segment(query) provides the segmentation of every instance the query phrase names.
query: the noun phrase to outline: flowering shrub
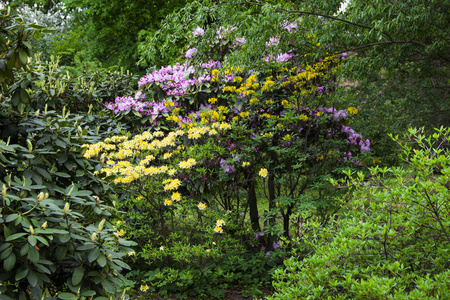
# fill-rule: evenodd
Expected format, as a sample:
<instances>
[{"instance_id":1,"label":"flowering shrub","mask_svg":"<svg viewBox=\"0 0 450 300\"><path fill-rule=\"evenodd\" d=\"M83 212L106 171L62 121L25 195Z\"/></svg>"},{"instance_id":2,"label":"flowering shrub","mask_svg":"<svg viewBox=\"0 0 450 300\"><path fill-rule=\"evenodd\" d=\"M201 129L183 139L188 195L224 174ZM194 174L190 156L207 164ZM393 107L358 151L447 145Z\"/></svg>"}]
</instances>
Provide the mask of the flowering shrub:
<instances>
[{"instance_id":1,"label":"flowering shrub","mask_svg":"<svg viewBox=\"0 0 450 300\"><path fill-rule=\"evenodd\" d=\"M259 71L249 70L219 61L237 46L234 26L206 30L196 28L192 34L199 40L214 32L208 53L200 53L196 44L189 45L188 60L184 63L157 69L139 79L139 90L134 97L120 97L105 106L119 114L123 111L133 111L151 122L148 130L136 135L116 136L93 145L86 145L85 158L102 158L107 164L96 173L122 189L122 208L128 211L125 231L143 247L136 260L145 259L151 270L164 262L166 268L188 265L204 268L215 259L219 259L227 250L261 252L270 257L281 250L280 235L292 235L291 224L300 225L301 215L310 214L325 222L340 204L333 200L339 192L327 181L331 178L340 178L340 168L349 167L357 168L365 164L360 155L370 150L370 142L364 139L349 126L349 117L358 113L352 108L339 109L320 105L335 88L333 78L342 57L332 55L319 60L304 60L293 52L278 54L274 60L264 61ZM239 244L237 237L247 237L251 234L250 227L256 232L267 232L264 237ZM199 254L214 241L222 247L214 256ZM262 199L257 189L268 199L268 211L263 216L257 211ZM177 265L167 264L169 257L177 257ZM191 233L183 238L179 230L186 230ZM193 250L187 251L188 244ZM296 30L292 24L290 30ZM313 198L310 193L317 193Z\"/></svg>"}]
</instances>

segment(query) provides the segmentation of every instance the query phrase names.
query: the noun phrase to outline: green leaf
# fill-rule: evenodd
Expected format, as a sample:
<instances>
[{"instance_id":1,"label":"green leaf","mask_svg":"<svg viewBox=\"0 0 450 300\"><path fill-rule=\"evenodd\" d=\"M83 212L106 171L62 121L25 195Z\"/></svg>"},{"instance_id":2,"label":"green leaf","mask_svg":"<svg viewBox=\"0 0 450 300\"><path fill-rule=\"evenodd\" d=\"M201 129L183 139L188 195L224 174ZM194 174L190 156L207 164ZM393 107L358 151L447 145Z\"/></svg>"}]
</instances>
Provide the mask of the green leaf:
<instances>
[{"instance_id":1,"label":"green leaf","mask_svg":"<svg viewBox=\"0 0 450 300\"><path fill-rule=\"evenodd\" d=\"M72 282L73 286L75 286L79 285L84 275L84 270L82 266L81 266L77 268L76 268L72 276Z\"/></svg>"},{"instance_id":2,"label":"green leaf","mask_svg":"<svg viewBox=\"0 0 450 300\"><path fill-rule=\"evenodd\" d=\"M59 295L58 293L58 298L61 299L68 300L72 299L76 299L77 298L76 295L75 295L71 293L60 293Z\"/></svg>"},{"instance_id":3,"label":"green leaf","mask_svg":"<svg viewBox=\"0 0 450 300\"><path fill-rule=\"evenodd\" d=\"M7 242L15 240L28 234L29 233L17 233L13 234L7 237L5 240Z\"/></svg>"},{"instance_id":4,"label":"green leaf","mask_svg":"<svg viewBox=\"0 0 450 300\"><path fill-rule=\"evenodd\" d=\"M34 271L33 270L29 270L29 272L27 276L27 279L31 286L36 286L38 282L38 277Z\"/></svg>"},{"instance_id":5,"label":"green leaf","mask_svg":"<svg viewBox=\"0 0 450 300\"><path fill-rule=\"evenodd\" d=\"M10 214L12 215L8 215L5 219L5 222L8 223L13 221L18 217L20 216L17 214Z\"/></svg>"},{"instance_id":6,"label":"green leaf","mask_svg":"<svg viewBox=\"0 0 450 300\"><path fill-rule=\"evenodd\" d=\"M28 241L31 246L35 246L37 242L37 240L35 236L31 235L29 236L28 237Z\"/></svg>"},{"instance_id":7,"label":"green leaf","mask_svg":"<svg viewBox=\"0 0 450 300\"><path fill-rule=\"evenodd\" d=\"M28 275L29 269L28 267L20 266L15 275L15 280L18 281L24 278Z\"/></svg>"},{"instance_id":8,"label":"green leaf","mask_svg":"<svg viewBox=\"0 0 450 300\"><path fill-rule=\"evenodd\" d=\"M25 50L23 49L19 49L19 58L22 64L25 65L27 64L28 56Z\"/></svg>"},{"instance_id":9,"label":"green leaf","mask_svg":"<svg viewBox=\"0 0 450 300\"><path fill-rule=\"evenodd\" d=\"M87 290L89 291L85 291L81 293L81 296L88 297L94 296L96 293L96 292L92 290Z\"/></svg>"},{"instance_id":10,"label":"green leaf","mask_svg":"<svg viewBox=\"0 0 450 300\"><path fill-rule=\"evenodd\" d=\"M98 257L100 253L100 250L97 248L93 249L89 254L88 257L88 261L91 262L95 261Z\"/></svg>"},{"instance_id":11,"label":"green leaf","mask_svg":"<svg viewBox=\"0 0 450 300\"><path fill-rule=\"evenodd\" d=\"M28 258L34 263L38 263L39 261L39 255L40 257L38 250L36 249L37 248L31 247L28 252Z\"/></svg>"},{"instance_id":12,"label":"green leaf","mask_svg":"<svg viewBox=\"0 0 450 300\"><path fill-rule=\"evenodd\" d=\"M57 160L59 164L62 164L66 162L68 158L68 154L66 153L64 153L60 155Z\"/></svg>"},{"instance_id":13,"label":"green leaf","mask_svg":"<svg viewBox=\"0 0 450 300\"><path fill-rule=\"evenodd\" d=\"M58 246L55 252L55 257L58 261L62 261L66 256L67 250L68 250L67 246Z\"/></svg>"},{"instance_id":14,"label":"green leaf","mask_svg":"<svg viewBox=\"0 0 450 300\"><path fill-rule=\"evenodd\" d=\"M4 260L3 265L4 270L8 272L10 271L14 268L16 261L16 255L12 252L9 256L9 257Z\"/></svg>"},{"instance_id":15,"label":"green leaf","mask_svg":"<svg viewBox=\"0 0 450 300\"><path fill-rule=\"evenodd\" d=\"M104 267L106 265L107 261L107 260L104 254L102 253L98 256L97 261L97 263L102 267Z\"/></svg>"},{"instance_id":16,"label":"green leaf","mask_svg":"<svg viewBox=\"0 0 450 300\"><path fill-rule=\"evenodd\" d=\"M71 237L71 235L69 234L61 234L63 235L59 235L59 239L61 243L65 243L69 241Z\"/></svg>"}]
</instances>

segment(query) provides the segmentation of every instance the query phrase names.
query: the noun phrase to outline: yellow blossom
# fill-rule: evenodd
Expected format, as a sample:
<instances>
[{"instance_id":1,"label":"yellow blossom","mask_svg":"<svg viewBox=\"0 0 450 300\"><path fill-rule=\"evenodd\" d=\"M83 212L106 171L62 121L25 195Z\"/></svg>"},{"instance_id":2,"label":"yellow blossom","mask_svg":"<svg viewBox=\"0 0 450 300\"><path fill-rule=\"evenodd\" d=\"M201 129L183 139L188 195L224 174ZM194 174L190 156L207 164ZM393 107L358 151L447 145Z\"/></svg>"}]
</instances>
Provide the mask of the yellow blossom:
<instances>
[{"instance_id":1,"label":"yellow blossom","mask_svg":"<svg viewBox=\"0 0 450 300\"><path fill-rule=\"evenodd\" d=\"M346 109L350 112L349 113L354 115L358 113L358 109L354 107L348 107L348 109Z\"/></svg>"},{"instance_id":2,"label":"yellow blossom","mask_svg":"<svg viewBox=\"0 0 450 300\"><path fill-rule=\"evenodd\" d=\"M205 204L201 202L199 202L198 207L199 210L203 210L206 209L206 204Z\"/></svg>"},{"instance_id":3,"label":"yellow blossom","mask_svg":"<svg viewBox=\"0 0 450 300\"><path fill-rule=\"evenodd\" d=\"M213 104L217 102L219 100L216 98L209 98L208 101L209 103Z\"/></svg>"},{"instance_id":4,"label":"yellow blossom","mask_svg":"<svg viewBox=\"0 0 450 300\"><path fill-rule=\"evenodd\" d=\"M261 170L259 172L259 176L264 177L262 178L266 178L268 174L268 170L265 168L261 168Z\"/></svg>"},{"instance_id":5,"label":"yellow blossom","mask_svg":"<svg viewBox=\"0 0 450 300\"><path fill-rule=\"evenodd\" d=\"M178 192L176 192L172 194L171 199L174 201L180 201L181 199L181 194Z\"/></svg>"}]
</instances>

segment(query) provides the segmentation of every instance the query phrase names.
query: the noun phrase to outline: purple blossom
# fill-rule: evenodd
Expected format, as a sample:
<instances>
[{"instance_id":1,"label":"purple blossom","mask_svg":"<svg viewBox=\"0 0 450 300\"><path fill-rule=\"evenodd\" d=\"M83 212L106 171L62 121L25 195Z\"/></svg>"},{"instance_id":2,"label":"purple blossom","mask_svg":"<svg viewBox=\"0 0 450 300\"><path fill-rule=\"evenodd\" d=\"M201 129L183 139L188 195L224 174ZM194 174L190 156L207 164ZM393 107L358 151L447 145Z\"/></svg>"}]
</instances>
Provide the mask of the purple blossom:
<instances>
[{"instance_id":1,"label":"purple blossom","mask_svg":"<svg viewBox=\"0 0 450 300\"><path fill-rule=\"evenodd\" d=\"M278 55L276 59L277 62L285 62L289 60L293 57L294 57L294 54L292 53L282 53Z\"/></svg>"},{"instance_id":2,"label":"purple blossom","mask_svg":"<svg viewBox=\"0 0 450 300\"><path fill-rule=\"evenodd\" d=\"M233 46L240 46L246 43L247 40L244 38L236 38L234 42L233 41Z\"/></svg>"},{"instance_id":3,"label":"purple blossom","mask_svg":"<svg viewBox=\"0 0 450 300\"><path fill-rule=\"evenodd\" d=\"M341 57L345 58L349 57L348 56L347 52L343 52L342 54L341 52Z\"/></svg>"},{"instance_id":4,"label":"purple blossom","mask_svg":"<svg viewBox=\"0 0 450 300\"><path fill-rule=\"evenodd\" d=\"M216 33L219 38L219 39L223 39L228 35L237 29L237 27L233 26L228 26L226 27L220 26Z\"/></svg>"},{"instance_id":5,"label":"purple blossom","mask_svg":"<svg viewBox=\"0 0 450 300\"><path fill-rule=\"evenodd\" d=\"M281 249L282 248L280 242L281 244L281 240L277 241L279 242L273 242L273 247L276 251L276 249Z\"/></svg>"},{"instance_id":6,"label":"purple blossom","mask_svg":"<svg viewBox=\"0 0 450 300\"><path fill-rule=\"evenodd\" d=\"M282 25L282 28L290 32L291 34L293 30L298 28L298 24L296 23L292 23L286 20L285 20Z\"/></svg>"},{"instance_id":7,"label":"purple blossom","mask_svg":"<svg viewBox=\"0 0 450 300\"><path fill-rule=\"evenodd\" d=\"M280 40L281 39L277 36L273 37L271 37L268 42L265 43L265 46L268 47L274 46L278 45L278 44Z\"/></svg>"},{"instance_id":8,"label":"purple blossom","mask_svg":"<svg viewBox=\"0 0 450 300\"><path fill-rule=\"evenodd\" d=\"M196 55L197 51L197 49L196 48L192 48L190 49L186 52L185 57L190 59L191 58Z\"/></svg>"},{"instance_id":9,"label":"purple blossom","mask_svg":"<svg viewBox=\"0 0 450 300\"><path fill-rule=\"evenodd\" d=\"M197 26L193 32L193 35L194 37L203 36L205 32L201 27Z\"/></svg>"},{"instance_id":10,"label":"purple blossom","mask_svg":"<svg viewBox=\"0 0 450 300\"><path fill-rule=\"evenodd\" d=\"M260 237L264 236L264 232L262 231L258 233L256 233L255 238L257 241Z\"/></svg>"}]
</instances>

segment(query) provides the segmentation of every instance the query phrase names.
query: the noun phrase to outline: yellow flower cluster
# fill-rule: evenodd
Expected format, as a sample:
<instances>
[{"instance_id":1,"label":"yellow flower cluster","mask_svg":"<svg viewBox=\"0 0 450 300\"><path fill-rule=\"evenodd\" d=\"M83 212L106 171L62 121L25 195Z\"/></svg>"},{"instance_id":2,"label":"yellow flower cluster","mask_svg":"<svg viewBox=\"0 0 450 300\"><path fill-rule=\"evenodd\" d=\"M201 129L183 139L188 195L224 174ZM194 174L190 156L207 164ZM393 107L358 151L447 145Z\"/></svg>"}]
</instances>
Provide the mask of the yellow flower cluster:
<instances>
[{"instance_id":1,"label":"yellow flower cluster","mask_svg":"<svg viewBox=\"0 0 450 300\"><path fill-rule=\"evenodd\" d=\"M211 82L216 82L220 79L219 78L220 71L216 69L213 69L211 75L212 75L211 80Z\"/></svg>"},{"instance_id":2,"label":"yellow flower cluster","mask_svg":"<svg viewBox=\"0 0 450 300\"><path fill-rule=\"evenodd\" d=\"M308 120L308 116L304 114L303 114L299 116L299 120L306 121Z\"/></svg>"},{"instance_id":3,"label":"yellow flower cluster","mask_svg":"<svg viewBox=\"0 0 450 300\"><path fill-rule=\"evenodd\" d=\"M248 162L244 161L242 164L243 167L246 167L250 165L250 162Z\"/></svg>"},{"instance_id":4,"label":"yellow flower cluster","mask_svg":"<svg viewBox=\"0 0 450 300\"><path fill-rule=\"evenodd\" d=\"M167 206L171 206L173 202L173 201L169 199L165 199L164 201L164 205Z\"/></svg>"},{"instance_id":5,"label":"yellow flower cluster","mask_svg":"<svg viewBox=\"0 0 450 300\"><path fill-rule=\"evenodd\" d=\"M204 202L199 202L198 207L199 210L203 210L206 209L206 204L202 203Z\"/></svg>"},{"instance_id":6,"label":"yellow flower cluster","mask_svg":"<svg viewBox=\"0 0 450 300\"><path fill-rule=\"evenodd\" d=\"M219 219L218 221L217 219L216 225L214 229L215 232L218 233L223 233L223 226L225 225L225 221L221 219Z\"/></svg>"},{"instance_id":7,"label":"yellow flower cluster","mask_svg":"<svg viewBox=\"0 0 450 300\"><path fill-rule=\"evenodd\" d=\"M168 121L172 121L177 123L181 122L181 118L177 116L172 116L174 115L166 117L167 122Z\"/></svg>"},{"instance_id":8,"label":"yellow flower cluster","mask_svg":"<svg viewBox=\"0 0 450 300\"><path fill-rule=\"evenodd\" d=\"M181 185L181 181L178 179L168 179L164 181L163 180L164 189L165 191L176 190L177 190L180 185Z\"/></svg>"},{"instance_id":9,"label":"yellow flower cluster","mask_svg":"<svg viewBox=\"0 0 450 300\"><path fill-rule=\"evenodd\" d=\"M186 161L182 161L179 163L179 167L182 169L188 169L195 165L197 164L195 163L197 163L195 159L191 158Z\"/></svg>"},{"instance_id":10,"label":"yellow flower cluster","mask_svg":"<svg viewBox=\"0 0 450 300\"><path fill-rule=\"evenodd\" d=\"M269 80L270 79L266 80L266 81L262 87L262 91L268 91L272 90L272 88L276 85L275 81Z\"/></svg>"},{"instance_id":11,"label":"yellow flower cluster","mask_svg":"<svg viewBox=\"0 0 450 300\"><path fill-rule=\"evenodd\" d=\"M260 101L256 98L253 98L249 100L250 104L254 104L259 102Z\"/></svg>"},{"instance_id":12,"label":"yellow flower cluster","mask_svg":"<svg viewBox=\"0 0 450 300\"><path fill-rule=\"evenodd\" d=\"M354 115L358 113L358 109L354 107L348 107L348 109L346 109L350 112L349 113Z\"/></svg>"},{"instance_id":13,"label":"yellow flower cluster","mask_svg":"<svg viewBox=\"0 0 450 300\"><path fill-rule=\"evenodd\" d=\"M216 98L209 98L208 101L209 103L213 104L217 102L219 100Z\"/></svg>"},{"instance_id":14,"label":"yellow flower cluster","mask_svg":"<svg viewBox=\"0 0 450 300\"><path fill-rule=\"evenodd\" d=\"M181 199L181 194L178 192L174 192L171 197L172 200L175 201L180 201Z\"/></svg>"},{"instance_id":15,"label":"yellow flower cluster","mask_svg":"<svg viewBox=\"0 0 450 300\"><path fill-rule=\"evenodd\" d=\"M242 112L239 114L241 118L245 118L250 116L250 112L246 111L248 112Z\"/></svg>"}]
</instances>

